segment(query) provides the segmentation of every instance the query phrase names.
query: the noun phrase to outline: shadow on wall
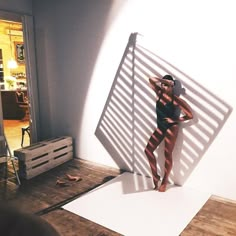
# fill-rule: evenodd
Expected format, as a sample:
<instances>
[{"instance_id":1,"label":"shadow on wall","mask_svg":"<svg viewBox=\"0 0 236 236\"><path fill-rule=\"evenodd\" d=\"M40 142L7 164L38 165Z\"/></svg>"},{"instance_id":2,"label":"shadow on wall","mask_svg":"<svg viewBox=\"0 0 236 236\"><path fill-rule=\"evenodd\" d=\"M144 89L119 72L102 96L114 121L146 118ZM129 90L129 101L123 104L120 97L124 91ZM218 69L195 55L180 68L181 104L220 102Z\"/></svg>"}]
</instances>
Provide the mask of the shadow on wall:
<instances>
[{"instance_id":1,"label":"shadow on wall","mask_svg":"<svg viewBox=\"0 0 236 236\"><path fill-rule=\"evenodd\" d=\"M144 149L149 138L156 126L155 101L155 95L149 86L148 81L148 76L153 75L162 76L166 74L171 74L176 80L175 92L178 96L182 95L192 108L194 113L194 119L190 122L181 124L179 134L173 155L174 165L170 177L170 181L182 186L203 156L223 126L232 111L232 108L212 93L185 74L155 54L146 47L138 37L137 33L133 33L130 37L118 69L109 95L95 132L96 136L100 141L120 168L125 170L147 176L151 176L149 165L144 153ZM159 172L163 177L164 167L163 145L161 144L156 151Z\"/></svg>"},{"instance_id":2,"label":"shadow on wall","mask_svg":"<svg viewBox=\"0 0 236 236\"><path fill-rule=\"evenodd\" d=\"M75 139L81 132L82 119L84 115L85 102L98 56L105 37L111 26L112 20L116 18L123 6L126 4L125 1L112 1L108 0L98 1L86 1L70 0L70 5L65 1L57 1L56 6L54 1L40 0L42 1L33 1L34 22L37 56L38 80L40 120L40 140L51 138L57 136L70 134ZM63 91L64 96L58 91ZM74 145L79 147L79 142ZM70 94L74 94L72 100Z\"/></svg>"}]
</instances>

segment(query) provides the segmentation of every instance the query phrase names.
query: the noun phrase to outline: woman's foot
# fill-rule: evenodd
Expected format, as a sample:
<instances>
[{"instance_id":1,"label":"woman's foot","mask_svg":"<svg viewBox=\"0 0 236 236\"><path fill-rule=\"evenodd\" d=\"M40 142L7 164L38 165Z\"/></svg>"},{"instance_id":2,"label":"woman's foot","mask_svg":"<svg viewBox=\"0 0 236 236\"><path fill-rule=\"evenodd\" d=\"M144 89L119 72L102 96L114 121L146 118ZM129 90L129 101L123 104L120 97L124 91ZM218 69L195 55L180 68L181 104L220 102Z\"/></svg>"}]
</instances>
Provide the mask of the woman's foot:
<instances>
[{"instance_id":1,"label":"woman's foot","mask_svg":"<svg viewBox=\"0 0 236 236\"><path fill-rule=\"evenodd\" d=\"M158 182L156 182L155 181L153 190L158 190Z\"/></svg>"},{"instance_id":2,"label":"woman's foot","mask_svg":"<svg viewBox=\"0 0 236 236\"><path fill-rule=\"evenodd\" d=\"M154 188L152 189L157 190L158 190L158 184L160 180L160 176L155 177L153 178Z\"/></svg>"},{"instance_id":3,"label":"woman's foot","mask_svg":"<svg viewBox=\"0 0 236 236\"><path fill-rule=\"evenodd\" d=\"M167 187L167 184L165 183L161 183L161 185L158 190L160 192L165 192Z\"/></svg>"}]
</instances>

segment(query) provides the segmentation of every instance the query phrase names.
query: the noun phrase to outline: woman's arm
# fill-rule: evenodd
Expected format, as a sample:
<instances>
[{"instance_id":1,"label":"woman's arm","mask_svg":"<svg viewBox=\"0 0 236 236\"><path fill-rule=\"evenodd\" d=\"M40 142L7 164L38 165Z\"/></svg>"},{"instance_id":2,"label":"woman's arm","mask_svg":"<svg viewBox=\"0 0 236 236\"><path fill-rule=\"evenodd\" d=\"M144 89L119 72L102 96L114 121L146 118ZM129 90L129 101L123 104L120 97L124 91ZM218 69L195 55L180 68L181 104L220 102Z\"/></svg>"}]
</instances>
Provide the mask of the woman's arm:
<instances>
[{"instance_id":1,"label":"woman's arm","mask_svg":"<svg viewBox=\"0 0 236 236\"><path fill-rule=\"evenodd\" d=\"M149 77L149 82L152 88L153 86L155 88L157 86L157 82L158 83L160 78L156 77Z\"/></svg>"},{"instance_id":2,"label":"woman's arm","mask_svg":"<svg viewBox=\"0 0 236 236\"><path fill-rule=\"evenodd\" d=\"M184 116L178 117L180 118L176 121L181 122L193 119L193 115L191 107L189 106L187 102L182 99L178 97L176 97L176 101L179 106L181 110L184 114Z\"/></svg>"},{"instance_id":3,"label":"woman's arm","mask_svg":"<svg viewBox=\"0 0 236 236\"><path fill-rule=\"evenodd\" d=\"M160 89L160 86L162 83L172 86L174 85L174 81L160 78L158 77L149 77L149 83L151 84L152 88L156 88L157 85Z\"/></svg>"},{"instance_id":4,"label":"woman's arm","mask_svg":"<svg viewBox=\"0 0 236 236\"><path fill-rule=\"evenodd\" d=\"M163 119L165 120L165 121L169 123L177 123L182 122L193 119L193 115L191 107L182 99L178 97L176 97L175 100L176 105L178 105L184 115L174 119L168 117Z\"/></svg>"}]
</instances>

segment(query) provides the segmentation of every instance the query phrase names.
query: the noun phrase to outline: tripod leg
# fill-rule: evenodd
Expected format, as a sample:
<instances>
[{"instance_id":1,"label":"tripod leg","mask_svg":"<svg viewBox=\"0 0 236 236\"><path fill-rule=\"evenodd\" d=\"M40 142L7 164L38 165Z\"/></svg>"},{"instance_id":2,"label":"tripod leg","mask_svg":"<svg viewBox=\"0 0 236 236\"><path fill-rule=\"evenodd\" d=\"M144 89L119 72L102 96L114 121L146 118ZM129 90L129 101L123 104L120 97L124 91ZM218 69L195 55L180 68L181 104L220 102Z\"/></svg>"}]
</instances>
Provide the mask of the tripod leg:
<instances>
[{"instance_id":1,"label":"tripod leg","mask_svg":"<svg viewBox=\"0 0 236 236\"><path fill-rule=\"evenodd\" d=\"M15 166L14 160L11 160L14 171L14 173L15 173L18 185L22 184L21 183Z\"/></svg>"},{"instance_id":2,"label":"tripod leg","mask_svg":"<svg viewBox=\"0 0 236 236\"><path fill-rule=\"evenodd\" d=\"M21 147L23 147L24 138L25 130L26 129L22 128L22 136L21 143Z\"/></svg>"}]
</instances>

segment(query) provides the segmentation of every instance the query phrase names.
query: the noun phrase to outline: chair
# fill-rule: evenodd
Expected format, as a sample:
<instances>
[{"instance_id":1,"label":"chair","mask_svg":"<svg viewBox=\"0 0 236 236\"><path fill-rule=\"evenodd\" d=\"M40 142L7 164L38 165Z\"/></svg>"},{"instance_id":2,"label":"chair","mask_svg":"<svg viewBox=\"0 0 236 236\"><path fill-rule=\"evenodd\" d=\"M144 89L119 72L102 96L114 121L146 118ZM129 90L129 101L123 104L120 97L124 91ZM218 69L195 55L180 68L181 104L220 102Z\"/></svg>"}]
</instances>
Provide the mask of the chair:
<instances>
[{"instance_id":1,"label":"chair","mask_svg":"<svg viewBox=\"0 0 236 236\"><path fill-rule=\"evenodd\" d=\"M22 127L21 129L22 133L21 146L22 147L23 147L24 139L25 131L28 135L30 139L30 126L26 126L28 127Z\"/></svg>"},{"instance_id":2,"label":"chair","mask_svg":"<svg viewBox=\"0 0 236 236\"><path fill-rule=\"evenodd\" d=\"M2 176L3 180L3 181L7 181L7 180L12 178L16 178L18 186L19 185L21 184L15 165L15 160L16 162L17 158L13 156L8 144L7 139L6 141L5 135L1 135L0 138L0 170L3 174L4 175L0 176L0 180ZM8 167L9 164L12 164L13 172L12 174L15 175L12 177L8 177L9 174ZM1 180L0 182L2 182Z\"/></svg>"},{"instance_id":3,"label":"chair","mask_svg":"<svg viewBox=\"0 0 236 236\"><path fill-rule=\"evenodd\" d=\"M24 111L24 117L22 118L23 122L25 120L29 120L29 107L28 100L24 93L25 92L20 91L22 90L17 90L16 93L16 102L20 108Z\"/></svg>"}]
</instances>

